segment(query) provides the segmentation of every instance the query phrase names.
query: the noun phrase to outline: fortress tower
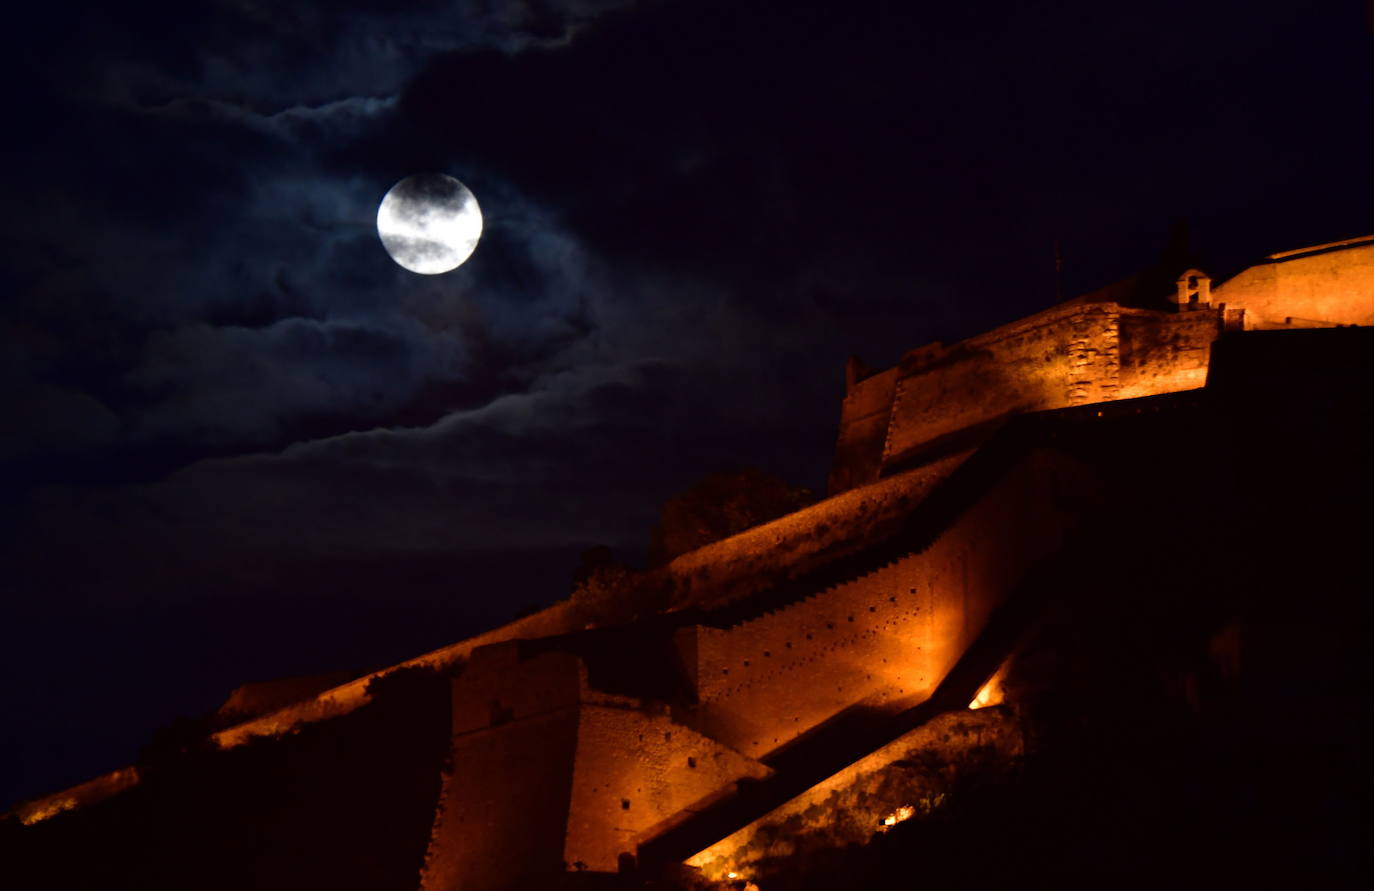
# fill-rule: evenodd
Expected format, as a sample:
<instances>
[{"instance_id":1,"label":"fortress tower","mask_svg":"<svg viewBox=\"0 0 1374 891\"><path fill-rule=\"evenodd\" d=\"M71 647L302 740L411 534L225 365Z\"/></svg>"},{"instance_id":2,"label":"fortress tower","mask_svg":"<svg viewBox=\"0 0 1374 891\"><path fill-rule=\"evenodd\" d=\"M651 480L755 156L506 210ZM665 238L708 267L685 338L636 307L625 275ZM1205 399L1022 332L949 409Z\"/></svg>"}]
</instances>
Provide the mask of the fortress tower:
<instances>
[{"instance_id":1,"label":"fortress tower","mask_svg":"<svg viewBox=\"0 0 1374 891\"><path fill-rule=\"evenodd\" d=\"M1370 419L1374 306L1374 236L1277 254L1222 283L1184 267L1157 293L1123 285L1091 293L958 343L921 346L880 372L850 364L828 499L626 578L592 598L585 589L537 614L366 677L242 690L212 736L163 765L133 767L16 808L4 837L22 871L51 880L106 874L53 853L90 848L121 863L138 887L172 887L167 858L206 866L189 884L201 887L347 886L457 891L560 887L737 887L799 881L788 859L857 848L904 822L937 812L967 777L1000 778L1018 764L1046 763L1089 738L1085 751L1132 750L1151 728L1202 728L1225 753L1254 749L1256 701L1274 722L1344 691L1358 534L1336 516L1372 488L1357 432ZM343 820L360 834L331 831L273 853L224 841L263 824L266 799L285 826ZM177 854L151 841L146 828L176 824ZM371 798L339 790L383 774ZM261 781L255 810L235 795ZM1350 716L1323 725L1338 739ZM284 775L317 791L282 789Z\"/></svg>"},{"instance_id":2,"label":"fortress tower","mask_svg":"<svg viewBox=\"0 0 1374 891\"><path fill-rule=\"evenodd\" d=\"M1224 332L1368 325L1374 322L1374 236L1278 253L1215 287L1207 274L1195 268L1179 268L1174 284L1142 291L1133 279L1083 296L952 345L933 343L908 352L894 368L869 373L851 362L830 489L834 494L978 443L1012 417L1031 412L1198 389L1206 383L1212 343Z\"/></svg>"}]
</instances>

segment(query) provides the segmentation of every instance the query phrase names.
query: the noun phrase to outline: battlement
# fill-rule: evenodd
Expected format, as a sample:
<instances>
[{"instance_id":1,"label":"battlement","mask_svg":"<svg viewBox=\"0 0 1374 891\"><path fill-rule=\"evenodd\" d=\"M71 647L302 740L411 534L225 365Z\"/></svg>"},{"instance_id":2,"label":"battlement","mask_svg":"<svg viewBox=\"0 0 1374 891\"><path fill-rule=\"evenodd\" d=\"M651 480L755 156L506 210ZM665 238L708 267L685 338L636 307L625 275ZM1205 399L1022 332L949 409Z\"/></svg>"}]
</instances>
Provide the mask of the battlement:
<instances>
[{"instance_id":1,"label":"battlement","mask_svg":"<svg viewBox=\"0 0 1374 891\"><path fill-rule=\"evenodd\" d=\"M977 444L1010 417L1023 413L1200 388L1206 381L1211 345L1223 331L1374 324L1374 235L1275 254L1217 286L1199 269L1182 269L1170 290L1146 294L1137 306L1110 299L1121 287L1080 297L952 345L934 343L911 350L892 368L864 375L851 363L829 486L831 495L869 484L889 474Z\"/></svg>"},{"instance_id":2,"label":"battlement","mask_svg":"<svg viewBox=\"0 0 1374 891\"><path fill-rule=\"evenodd\" d=\"M554 649L527 656L517 641L478 648L453 686L453 770L445 779L441 808L435 821L421 888L499 887L513 875L552 878L569 871L616 872L623 852L634 852L641 841L686 818L732 791L738 781L762 779L772 772L763 764L674 720L662 706L598 690L589 684L587 666L575 653Z\"/></svg>"}]
</instances>

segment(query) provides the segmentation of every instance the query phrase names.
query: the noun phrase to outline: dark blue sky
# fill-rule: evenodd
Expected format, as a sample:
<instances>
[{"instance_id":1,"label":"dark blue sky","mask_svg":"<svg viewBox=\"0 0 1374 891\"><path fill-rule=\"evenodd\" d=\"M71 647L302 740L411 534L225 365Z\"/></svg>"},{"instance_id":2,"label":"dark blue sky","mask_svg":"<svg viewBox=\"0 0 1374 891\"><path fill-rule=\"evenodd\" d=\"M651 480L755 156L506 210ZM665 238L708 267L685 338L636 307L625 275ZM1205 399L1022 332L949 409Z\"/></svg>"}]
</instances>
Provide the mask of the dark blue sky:
<instances>
[{"instance_id":1,"label":"dark blue sky","mask_svg":"<svg viewBox=\"0 0 1374 891\"><path fill-rule=\"evenodd\" d=\"M1177 218L1186 218L1205 265L1221 274L1280 249L1374 231L1370 165L1374 44L1362 4L970 2L912 12L910 2L600 1L47 3L10 21L7 38L0 317L6 421L0 434L0 738L7 742L0 805L129 762L154 726L211 708L239 681L387 663L445 643L566 593L579 551L598 542L638 561L661 500L712 469L751 464L819 490L826 473L847 354L884 364L929 339L963 337L1053 301L1053 240L1062 239L1067 294L1099 286L1151 264ZM392 182L422 169L453 173L473 188L488 218L485 237L468 265L434 279L392 265L374 234L375 206Z\"/></svg>"}]
</instances>

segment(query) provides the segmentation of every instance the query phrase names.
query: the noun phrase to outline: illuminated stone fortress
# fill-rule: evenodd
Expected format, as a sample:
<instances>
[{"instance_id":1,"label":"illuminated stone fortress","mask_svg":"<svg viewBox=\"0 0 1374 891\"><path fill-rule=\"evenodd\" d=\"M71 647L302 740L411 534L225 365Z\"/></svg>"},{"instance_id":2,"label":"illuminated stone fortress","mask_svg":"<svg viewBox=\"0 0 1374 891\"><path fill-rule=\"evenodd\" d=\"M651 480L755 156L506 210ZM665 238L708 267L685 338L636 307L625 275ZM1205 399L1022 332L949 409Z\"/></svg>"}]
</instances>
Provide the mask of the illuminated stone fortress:
<instances>
[{"instance_id":1,"label":"illuminated stone fortress","mask_svg":"<svg viewBox=\"0 0 1374 891\"><path fill-rule=\"evenodd\" d=\"M1194 267L1107 287L955 344L935 343L911 350L892 368L872 371L851 360L827 499L647 569L590 578L567 600L477 637L343 683L256 685L239 690L210 739L219 758L245 746L267 751L311 727L326 729L378 705L386 680L419 671L441 679L448 732L429 783L428 835L414 842L413 888L448 891L659 881L763 887L801 844L846 846L937 808L961 772L1015 764L1052 737L1034 732L1050 703L1106 657L1084 641L1109 634L1084 618L1104 602L1146 603L1141 626L1179 639L1147 654L1164 701L1199 714L1238 677L1268 678L1292 658L1254 612L1232 607L1197 561L1228 571L1269 545L1267 527L1233 532L1246 521L1233 496L1259 478L1284 477L1266 430L1311 409L1313 387L1343 387L1369 363L1366 326L1374 322L1373 236L1276 254L1221 283ZM24 832L58 826L77 812L115 806L141 784L137 766L16 808ZM1273 498L1307 498L1278 484ZM1286 526L1272 535L1291 544L1297 534ZM1051 672L1047 653L1074 672Z\"/></svg>"}]
</instances>

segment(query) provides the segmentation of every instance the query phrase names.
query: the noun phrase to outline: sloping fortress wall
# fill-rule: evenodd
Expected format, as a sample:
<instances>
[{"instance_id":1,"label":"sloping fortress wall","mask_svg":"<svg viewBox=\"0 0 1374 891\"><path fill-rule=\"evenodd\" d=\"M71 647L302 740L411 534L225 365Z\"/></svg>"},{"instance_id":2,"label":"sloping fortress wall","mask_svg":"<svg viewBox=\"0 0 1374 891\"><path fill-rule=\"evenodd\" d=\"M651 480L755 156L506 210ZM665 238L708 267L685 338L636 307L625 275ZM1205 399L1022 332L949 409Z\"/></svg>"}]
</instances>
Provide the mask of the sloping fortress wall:
<instances>
[{"instance_id":1,"label":"sloping fortress wall","mask_svg":"<svg viewBox=\"0 0 1374 891\"><path fill-rule=\"evenodd\" d=\"M786 792L800 762L814 768L830 732L850 732L855 714L885 721L923 702L944 708L935 688L951 676L964 683L970 648L982 650L995 613L1050 561L1062 561L1084 518L1093 515L1082 494L1100 488L1065 448L1015 435L1047 420L1027 418L995 440L991 435L1017 414L1066 408L1049 421L1140 413L1190 396L1102 407L1121 400L1194 389L1207 383L1212 343L1225 331L1374 323L1374 242L1374 237L1280 254L1216 286L1197 269L1181 270L1174 289L1152 302L1111 292L1079 298L954 345L932 344L906 354L895 367L867 376L852 372L841 420L829 499L638 574L601 604L572 598L509 625L402 663L452 676L451 765L446 772L421 879L423 891L494 891L514 887L556 887L564 873L615 873L665 838L688 837L703 825L723 839L758 815L724 825L732 806L765 789ZM366 702L379 671L220 731L211 738L225 748L344 714ZM104 798L139 780L136 773L118 773L26 806L33 821ZM858 756L847 751L828 785L808 781L810 799L869 783L849 768ZM893 748L868 767L898 758Z\"/></svg>"},{"instance_id":2,"label":"sloping fortress wall","mask_svg":"<svg viewBox=\"0 0 1374 891\"><path fill-rule=\"evenodd\" d=\"M980 440L1003 420L1022 413L1199 388L1205 384L1211 344L1223 331L1374 324L1374 236L1276 254L1217 286L1199 269L1183 270L1172 292L1153 295L1140 307L1087 295L953 345L935 343L907 352L895 367L864 377L852 374L841 410L840 429L829 487L832 494L874 482L883 475Z\"/></svg>"},{"instance_id":3,"label":"sloping fortress wall","mask_svg":"<svg viewBox=\"0 0 1374 891\"><path fill-rule=\"evenodd\" d=\"M910 817L923 802L927 807L939 801L940 784L924 773L910 770L910 764L921 763L937 767L936 776L955 774L959 761L975 757L998 760L1009 766L1025 751L1021 729L1008 712L996 709L949 712L905 734L809 788L801 794L694 855L687 862L713 881L724 882L729 874L756 876L761 859L787 855L805 834L824 835L832 847L866 844L885 818L893 823Z\"/></svg>"},{"instance_id":4,"label":"sloping fortress wall","mask_svg":"<svg viewBox=\"0 0 1374 891\"><path fill-rule=\"evenodd\" d=\"M1208 347L1222 330L1225 310L1194 304L1180 312L1167 313L1124 307L1114 302L1070 302L951 346L936 343L908 352L896 367L854 384L845 399L830 486L833 493L874 482L883 475L977 443L1004 420L1025 413L1199 387L1205 382Z\"/></svg>"},{"instance_id":5,"label":"sloping fortress wall","mask_svg":"<svg viewBox=\"0 0 1374 891\"><path fill-rule=\"evenodd\" d=\"M591 689L585 666L575 654L553 651L522 660L518 642L491 645L475 652L465 672L453 685L453 767L445 782L422 882L425 891L491 888L547 881L567 871L616 872L623 853L633 853L642 839L664 829L733 790L736 780L765 778L770 772L764 765L673 721L661 707Z\"/></svg>"},{"instance_id":6,"label":"sloping fortress wall","mask_svg":"<svg viewBox=\"0 0 1374 891\"><path fill-rule=\"evenodd\" d=\"M1054 502L1055 461L1040 454L1014 468L925 548L792 604L725 629L698 625L678 631L678 646L684 660L691 660L697 701L674 712L684 722L750 756L764 758L848 708L858 706L878 712L897 711L926 699L985 625L986 620L1035 563L1059 549L1068 519Z\"/></svg>"},{"instance_id":7,"label":"sloping fortress wall","mask_svg":"<svg viewBox=\"0 0 1374 891\"><path fill-rule=\"evenodd\" d=\"M527 657L519 640L477 649L453 687L453 765L443 791L423 880L424 891L534 886L566 871L612 873L635 859L642 845L737 792L738 783L770 777L766 758L845 711L858 708L891 715L927 699L1032 566L1061 549L1070 515L1061 509L1060 458L1037 451L1011 466L926 546L796 602L725 628L696 624L675 631L673 656L694 682L689 701L647 701L597 690L578 655L555 648Z\"/></svg>"},{"instance_id":8,"label":"sloping fortress wall","mask_svg":"<svg viewBox=\"0 0 1374 891\"><path fill-rule=\"evenodd\" d=\"M672 630L666 661L680 667L692 690L666 699L634 698L598 689L577 652L578 635L538 643L511 641L478 648L453 686L453 766L444 786L424 875L424 891L535 887L566 871L612 873L634 862L644 845L739 793L740 784L770 778L769 758L843 714L894 715L927 699L1032 569L1061 550L1076 513L1063 507L1082 469L1054 451L1035 450L960 485L974 494L922 544L795 601L724 626L702 622ZM604 656L605 642L592 648Z\"/></svg>"},{"instance_id":9,"label":"sloping fortress wall","mask_svg":"<svg viewBox=\"0 0 1374 891\"><path fill-rule=\"evenodd\" d=\"M603 872L616 872L623 854L633 855L641 842L665 830L734 791L737 781L762 779L772 773L766 766L663 715L621 705L589 704L581 709L577 753L573 776L572 812L566 834L565 856L572 865Z\"/></svg>"}]
</instances>

